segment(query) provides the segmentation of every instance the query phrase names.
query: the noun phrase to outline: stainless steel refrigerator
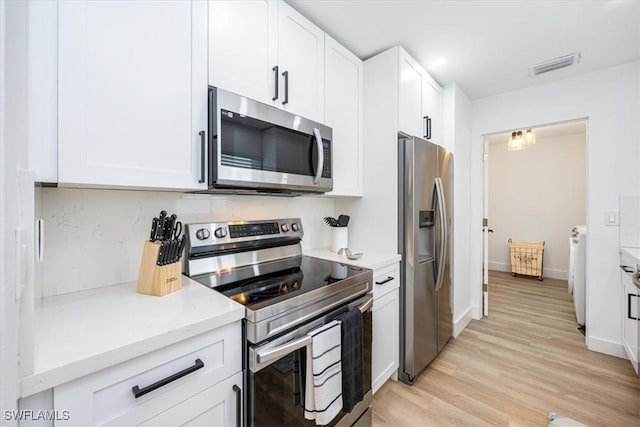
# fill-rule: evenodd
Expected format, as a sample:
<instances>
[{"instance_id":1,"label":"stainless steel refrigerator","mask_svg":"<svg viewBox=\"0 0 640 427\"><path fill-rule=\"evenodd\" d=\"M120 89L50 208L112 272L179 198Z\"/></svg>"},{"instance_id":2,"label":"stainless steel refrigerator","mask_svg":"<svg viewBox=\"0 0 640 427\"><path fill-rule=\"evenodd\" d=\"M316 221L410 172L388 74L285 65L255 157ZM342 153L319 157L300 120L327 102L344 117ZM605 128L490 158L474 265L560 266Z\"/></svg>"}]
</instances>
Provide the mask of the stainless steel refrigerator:
<instances>
[{"instance_id":1,"label":"stainless steel refrigerator","mask_svg":"<svg viewBox=\"0 0 640 427\"><path fill-rule=\"evenodd\" d=\"M399 135L399 199L399 250L402 256L401 267L400 330L400 358L399 377L404 383L412 384L418 375L437 355L445 346L452 334L452 302L450 256L452 249L453 155L442 147L419 138Z\"/></svg>"}]
</instances>

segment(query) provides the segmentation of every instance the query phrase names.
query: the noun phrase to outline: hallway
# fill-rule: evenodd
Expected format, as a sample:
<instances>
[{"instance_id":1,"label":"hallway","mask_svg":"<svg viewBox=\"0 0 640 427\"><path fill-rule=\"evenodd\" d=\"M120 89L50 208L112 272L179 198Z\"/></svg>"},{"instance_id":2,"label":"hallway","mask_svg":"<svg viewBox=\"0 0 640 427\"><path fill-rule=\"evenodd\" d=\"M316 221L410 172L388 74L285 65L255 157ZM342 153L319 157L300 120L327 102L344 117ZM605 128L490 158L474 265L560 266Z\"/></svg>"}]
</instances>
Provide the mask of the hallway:
<instances>
[{"instance_id":1,"label":"hallway","mask_svg":"<svg viewBox=\"0 0 640 427\"><path fill-rule=\"evenodd\" d=\"M514 278L508 273L490 272L490 316L481 320L473 320L457 339L452 339L442 353L421 375L413 388L390 380L374 397L374 426L513 425L547 426L547 412L553 411L589 425L640 426L640 381L627 360L588 351L584 343L584 338L577 330L572 304L565 281L546 279L542 282L527 278Z\"/></svg>"}]
</instances>

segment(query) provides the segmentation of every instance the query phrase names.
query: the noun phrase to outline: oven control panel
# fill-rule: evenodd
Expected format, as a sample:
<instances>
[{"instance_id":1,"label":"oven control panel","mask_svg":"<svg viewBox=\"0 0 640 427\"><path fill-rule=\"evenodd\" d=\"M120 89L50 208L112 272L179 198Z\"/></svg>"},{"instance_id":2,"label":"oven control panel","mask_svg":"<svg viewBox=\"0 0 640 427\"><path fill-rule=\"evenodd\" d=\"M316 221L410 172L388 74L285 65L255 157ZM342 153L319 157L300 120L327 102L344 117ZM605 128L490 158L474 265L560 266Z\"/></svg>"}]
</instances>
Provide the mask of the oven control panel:
<instances>
[{"instance_id":1,"label":"oven control panel","mask_svg":"<svg viewBox=\"0 0 640 427\"><path fill-rule=\"evenodd\" d=\"M264 240L278 238L280 239L301 240L304 234L300 218L292 218L290 219L285 219L258 221L236 221L217 223L198 223L186 225L186 233L188 237L188 242L187 251L191 252L189 248L223 245Z\"/></svg>"}]
</instances>

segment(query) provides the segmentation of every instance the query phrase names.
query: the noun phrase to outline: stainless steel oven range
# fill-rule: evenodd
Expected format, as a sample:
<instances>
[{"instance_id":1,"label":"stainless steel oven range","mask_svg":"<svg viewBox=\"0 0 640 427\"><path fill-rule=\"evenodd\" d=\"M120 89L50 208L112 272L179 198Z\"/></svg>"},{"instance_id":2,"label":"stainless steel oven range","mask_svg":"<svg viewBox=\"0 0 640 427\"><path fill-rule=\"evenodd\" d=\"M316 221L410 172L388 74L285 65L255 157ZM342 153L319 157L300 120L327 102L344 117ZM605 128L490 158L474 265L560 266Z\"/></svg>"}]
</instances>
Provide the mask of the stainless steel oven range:
<instances>
[{"instance_id":1,"label":"stainless steel oven range","mask_svg":"<svg viewBox=\"0 0 640 427\"><path fill-rule=\"evenodd\" d=\"M191 224L186 225L187 245L183 268L186 275L246 306L244 325L244 411L243 424L249 426L314 426L315 422L304 419L304 407L306 353L311 339L307 334L350 310L358 308L362 312L363 328L363 399L348 413L340 412L328 426L371 425L371 341L372 271L344 264L303 256L300 243L304 233L300 219L279 219L264 221L244 221Z\"/></svg>"}]
</instances>

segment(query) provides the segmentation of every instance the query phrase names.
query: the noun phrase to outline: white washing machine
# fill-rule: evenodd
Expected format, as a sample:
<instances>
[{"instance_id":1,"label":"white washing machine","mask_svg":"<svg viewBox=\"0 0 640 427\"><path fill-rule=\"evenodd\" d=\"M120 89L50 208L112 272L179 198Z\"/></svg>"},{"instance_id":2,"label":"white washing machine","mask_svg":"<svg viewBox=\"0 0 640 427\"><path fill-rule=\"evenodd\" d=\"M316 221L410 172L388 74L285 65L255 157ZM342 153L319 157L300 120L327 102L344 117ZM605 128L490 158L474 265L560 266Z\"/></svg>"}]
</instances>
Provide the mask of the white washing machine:
<instances>
[{"instance_id":1,"label":"white washing machine","mask_svg":"<svg viewBox=\"0 0 640 427\"><path fill-rule=\"evenodd\" d=\"M568 292L573 298L577 322L581 325L585 325L585 313L586 309L585 304L586 282L586 226L576 226L571 230L570 243L570 257L568 280Z\"/></svg>"}]
</instances>

